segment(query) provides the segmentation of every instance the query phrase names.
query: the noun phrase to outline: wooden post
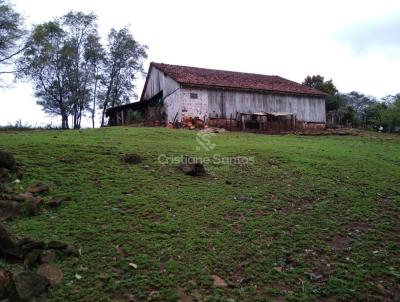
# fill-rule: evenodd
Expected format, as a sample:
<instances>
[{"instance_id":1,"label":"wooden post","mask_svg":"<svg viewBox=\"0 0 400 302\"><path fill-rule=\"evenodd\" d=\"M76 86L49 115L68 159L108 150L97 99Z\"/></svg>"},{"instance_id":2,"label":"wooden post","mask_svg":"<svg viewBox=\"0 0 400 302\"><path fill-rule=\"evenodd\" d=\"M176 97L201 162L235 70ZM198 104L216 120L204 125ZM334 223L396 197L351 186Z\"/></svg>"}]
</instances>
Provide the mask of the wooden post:
<instances>
[{"instance_id":1,"label":"wooden post","mask_svg":"<svg viewBox=\"0 0 400 302\"><path fill-rule=\"evenodd\" d=\"M241 115L242 129L243 130L245 130L245 117L242 113Z\"/></svg>"}]
</instances>

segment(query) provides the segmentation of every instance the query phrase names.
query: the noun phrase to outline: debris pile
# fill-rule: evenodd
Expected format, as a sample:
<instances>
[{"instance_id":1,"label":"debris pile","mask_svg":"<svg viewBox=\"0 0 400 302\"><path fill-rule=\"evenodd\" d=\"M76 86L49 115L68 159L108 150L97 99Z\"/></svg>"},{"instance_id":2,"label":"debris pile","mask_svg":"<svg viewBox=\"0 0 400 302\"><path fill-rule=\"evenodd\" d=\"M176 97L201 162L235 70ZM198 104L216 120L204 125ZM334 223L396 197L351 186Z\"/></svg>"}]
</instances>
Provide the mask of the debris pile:
<instances>
[{"instance_id":1,"label":"debris pile","mask_svg":"<svg viewBox=\"0 0 400 302\"><path fill-rule=\"evenodd\" d=\"M183 117L182 124L183 128L194 129L202 129L206 127L207 127L203 119L202 121L199 117L195 117L185 116L187 117Z\"/></svg>"}]
</instances>

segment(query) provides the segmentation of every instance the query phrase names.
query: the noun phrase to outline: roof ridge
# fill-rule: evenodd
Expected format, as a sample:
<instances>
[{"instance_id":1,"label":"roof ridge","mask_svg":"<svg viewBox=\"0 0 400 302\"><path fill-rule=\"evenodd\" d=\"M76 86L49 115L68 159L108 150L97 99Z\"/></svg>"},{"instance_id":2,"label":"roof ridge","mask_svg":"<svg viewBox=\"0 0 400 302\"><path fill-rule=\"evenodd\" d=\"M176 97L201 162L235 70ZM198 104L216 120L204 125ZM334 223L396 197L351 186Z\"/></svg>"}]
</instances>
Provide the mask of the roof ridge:
<instances>
[{"instance_id":1,"label":"roof ridge","mask_svg":"<svg viewBox=\"0 0 400 302\"><path fill-rule=\"evenodd\" d=\"M227 70L211 68L207 68L194 66L183 65L171 64L167 63L153 62L153 61L149 64L158 65L164 65L168 66L177 67L189 68L205 70L210 71L226 72L242 74L253 75L261 76L276 77L286 80L288 80L277 75L268 75L259 73L247 72L237 71L231 70Z\"/></svg>"}]
</instances>

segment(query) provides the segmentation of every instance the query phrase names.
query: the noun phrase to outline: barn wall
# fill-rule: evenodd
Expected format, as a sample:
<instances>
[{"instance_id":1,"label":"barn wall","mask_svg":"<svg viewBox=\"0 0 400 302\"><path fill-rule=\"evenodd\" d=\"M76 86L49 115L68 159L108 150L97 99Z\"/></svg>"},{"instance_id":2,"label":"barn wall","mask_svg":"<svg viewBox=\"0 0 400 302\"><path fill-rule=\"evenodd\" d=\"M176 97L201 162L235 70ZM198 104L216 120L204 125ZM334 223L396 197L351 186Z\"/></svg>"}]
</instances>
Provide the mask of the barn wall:
<instances>
[{"instance_id":1,"label":"barn wall","mask_svg":"<svg viewBox=\"0 0 400 302\"><path fill-rule=\"evenodd\" d=\"M203 120L207 120L208 116L208 91L203 89L195 89L181 88L182 106L182 116L197 117ZM191 92L197 94L197 99L190 97Z\"/></svg>"},{"instance_id":2,"label":"barn wall","mask_svg":"<svg viewBox=\"0 0 400 302\"><path fill-rule=\"evenodd\" d=\"M143 100L148 100L161 91L163 91L163 96L165 99L164 104L168 122L172 122L177 115L177 121L180 121L182 117L182 99L180 89L179 90L180 85L174 80L156 68L152 67L149 72L149 74L146 87L142 97Z\"/></svg>"},{"instance_id":3,"label":"barn wall","mask_svg":"<svg viewBox=\"0 0 400 302\"><path fill-rule=\"evenodd\" d=\"M220 118L230 118L231 114L234 119L237 112L251 113L260 112L285 112L296 113L298 121L325 123L325 100L322 98L294 96L275 95L256 93L239 92L219 90L208 90L208 111L211 118L219 117Z\"/></svg>"}]
</instances>

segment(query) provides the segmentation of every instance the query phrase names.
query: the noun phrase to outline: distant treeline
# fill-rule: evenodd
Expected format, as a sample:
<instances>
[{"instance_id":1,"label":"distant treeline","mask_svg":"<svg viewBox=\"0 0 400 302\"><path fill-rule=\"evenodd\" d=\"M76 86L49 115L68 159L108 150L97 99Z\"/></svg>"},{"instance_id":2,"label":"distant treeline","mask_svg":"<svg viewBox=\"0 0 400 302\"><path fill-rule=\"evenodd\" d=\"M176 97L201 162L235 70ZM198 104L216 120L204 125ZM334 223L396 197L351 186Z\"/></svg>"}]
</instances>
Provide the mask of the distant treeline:
<instances>
[{"instance_id":1,"label":"distant treeline","mask_svg":"<svg viewBox=\"0 0 400 302\"><path fill-rule=\"evenodd\" d=\"M307 76L304 81L303 84L320 90L328 94L326 99L327 125L332 127L349 126L388 132L400 132L400 94L386 96L379 100L373 97L362 94L354 91L347 94L339 92L332 80L326 81L319 75L314 76Z\"/></svg>"}]
</instances>

